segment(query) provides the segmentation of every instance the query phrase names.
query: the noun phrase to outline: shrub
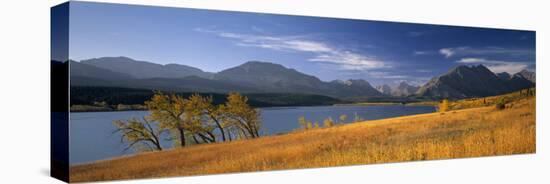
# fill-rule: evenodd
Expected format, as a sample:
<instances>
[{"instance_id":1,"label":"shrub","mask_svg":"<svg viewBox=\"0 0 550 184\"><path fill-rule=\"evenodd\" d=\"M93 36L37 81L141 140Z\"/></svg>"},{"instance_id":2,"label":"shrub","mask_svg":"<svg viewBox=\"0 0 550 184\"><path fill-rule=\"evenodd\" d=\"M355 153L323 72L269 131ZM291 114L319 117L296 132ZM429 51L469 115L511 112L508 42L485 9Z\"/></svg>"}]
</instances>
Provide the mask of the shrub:
<instances>
[{"instance_id":1,"label":"shrub","mask_svg":"<svg viewBox=\"0 0 550 184\"><path fill-rule=\"evenodd\" d=\"M507 102L505 98L499 98L496 103L495 106L496 109L498 110L502 110L506 108L506 106Z\"/></svg>"},{"instance_id":2,"label":"shrub","mask_svg":"<svg viewBox=\"0 0 550 184\"><path fill-rule=\"evenodd\" d=\"M312 129L313 127L313 126L312 122L308 121L307 124L307 128L305 129Z\"/></svg>"}]
</instances>

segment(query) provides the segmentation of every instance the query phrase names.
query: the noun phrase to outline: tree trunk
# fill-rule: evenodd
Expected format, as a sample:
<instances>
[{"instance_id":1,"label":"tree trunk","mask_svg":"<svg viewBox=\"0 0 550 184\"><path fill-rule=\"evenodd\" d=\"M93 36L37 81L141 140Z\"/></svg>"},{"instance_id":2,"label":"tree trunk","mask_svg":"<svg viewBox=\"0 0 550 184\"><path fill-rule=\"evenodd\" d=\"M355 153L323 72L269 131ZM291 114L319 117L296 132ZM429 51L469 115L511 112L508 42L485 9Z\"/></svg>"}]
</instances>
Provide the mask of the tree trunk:
<instances>
[{"instance_id":1,"label":"tree trunk","mask_svg":"<svg viewBox=\"0 0 550 184\"><path fill-rule=\"evenodd\" d=\"M204 142L206 143L210 142L210 143L215 141L213 139L208 137L209 136L205 136L205 135L201 133L197 133L197 136L198 134L200 138L203 139Z\"/></svg>"},{"instance_id":2,"label":"tree trunk","mask_svg":"<svg viewBox=\"0 0 550 184\"><path fill-rule=\"evenodd\" d=\"M248 132L252 138L256 138L257 137L256 133L257 134L253 126L247 126L247 128L246 128Z\"/></svg>"},{"instance_id":3,"label":"tree trunk","mask_svg":"<svg viewBox=\"0 0 550 184\"><path fill-rule=\"evenodd\" d=\"M256 138L260 137L259 136L259 132L258 128L256 124L253 124L249 126L251 127L255 137Z\"/></svg>"},{"instance_id":4,"label":"tree trunk","mask_svg":"<svg viewBox=\"0 0 550 184\"><path fill-rule=\"evenodd\" d=\"M159 142L155 142L154 145L155 143L156 148L160 151L162 151L162 148Z\"/></svg>"},{"instance_id":5,"label":"tree trunk","mask_svg":"<svg viewBox=\"0 0 550 184\"><path fill-rule=\"evenodd\" d=\"M229 141L232 141L232 137L231 130L227 130L229 131L227 132Z\"/></svg>"},{"instance_id":6,"label":"tree trunk","mask_svg":"<svg viewBox=\"0 0 550 184\"><path fill-rule=\"evenodd\" d=\"M178 130L180 135L179 134L180 138L180 143L181 147L185 147L186 143L184 129L179 128Z\"/></svg>"},{"instance_id":7,"label":"tree trunk","mask_svg":"<svg viewBox=\"0 0 550 184\"><path fill-rule=\"evenodd\" d=\"M220 130L222 137L222 141L224 142L226 141L225 132L223 128L216 118L212 117L212 118Z\"/></svg>"},{"instance_id":8,"label":"tree trunk","mask_svg":"<svg viewBox=\"0 0 550 184\"><path fill-rule=\"evenodd\" d=\"M192 136L192 137L196 144L200 144L195 135Z\"/></svg>"},{"instance_id":9,"label":"tree trunk","mask_svg":"<svg viewBox=\"0 0 550 184\"><path fill-rule=\"evenodd\" d=\"M207 131L206 133L211 137L212 142L216 142L216 136L211 132Z\"/></svg>"}]
</instances>

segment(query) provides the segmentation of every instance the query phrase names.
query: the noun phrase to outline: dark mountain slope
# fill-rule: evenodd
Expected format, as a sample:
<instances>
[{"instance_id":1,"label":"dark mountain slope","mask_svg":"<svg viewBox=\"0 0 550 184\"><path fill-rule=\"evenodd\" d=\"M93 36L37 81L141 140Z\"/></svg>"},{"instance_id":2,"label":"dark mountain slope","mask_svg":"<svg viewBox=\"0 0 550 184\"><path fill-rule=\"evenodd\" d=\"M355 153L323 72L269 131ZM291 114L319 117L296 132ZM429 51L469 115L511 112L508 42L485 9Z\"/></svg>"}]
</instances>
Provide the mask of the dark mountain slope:
<instances>
[{"instance_id":1,"label":"dark mountain slope","mask_svg":"<svg viewBox=\"0 0 550 184\"><path fill-rule=\"evenodd\" d=\"M513 77L509 80L505 80L500 78L481 64L476 66L458 66L452 69L448 72L440 76L432 78L429 82L420 88L417 92L417 96L440 99L441 98L457 98L480 97L497 95L522 89L532 87L534 83L519 77Z\"/></svg>"},{"instance_id":2,"label":"dark mountain slope","mask_svg":"<svg viewBox=\"0 0 550 184\"><path fill-rule=\"evenodd\" d=\"M77 77L92 78L104 80L127 80L132 79L132 76L131 76L127 74L115 72L114 71L101 68L83 63L72 61L70 61L69 65L70 69L70 73L71 77Z\"/></svg>"},{"instance_id":3,"label":"dark mountain slope","mask_svg":"<svg viewBox=\"0 0 550 184\"><path fill-rule=\"evenodd\" d=\"M316 94L327 95L340 98L360 96L384 96L375 89L365 80L354 80L340 81L324 82L317 78L280 65L266 62L252 61L236 67L221 71L214 76L215 80L225 81L248 85L260 89L271 92L299 93L310 94Z\"/></svg>"},{"instance_id":4,"label":"dark mountain slope","mask_svg":"<svg viewBox=\"0 0 550 184\"><path fill-rule=\"evenodd\" d=\"M139 61L126 57L102 57L100 58L96 58L80 61L82 63L109 70L120 73L123 73L139 79L152 78L183 78L189 76L196 76L206 78L211 78L212 73L205 72L197 68L192 67L184 65L174 64L170 64L164 65L143 61Z\"/></svg>"}]
</instances>

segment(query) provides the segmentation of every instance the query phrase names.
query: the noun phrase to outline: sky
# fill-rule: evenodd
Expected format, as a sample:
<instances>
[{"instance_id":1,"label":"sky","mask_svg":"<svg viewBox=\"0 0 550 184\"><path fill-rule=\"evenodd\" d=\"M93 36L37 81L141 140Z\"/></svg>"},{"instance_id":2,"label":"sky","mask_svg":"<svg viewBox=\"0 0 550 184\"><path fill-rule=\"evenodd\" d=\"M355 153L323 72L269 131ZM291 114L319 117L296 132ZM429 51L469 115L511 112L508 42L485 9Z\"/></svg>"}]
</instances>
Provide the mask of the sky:
<instances>
[{"instance_id":1,"label":"sky","mask_svg":"<svg viewBox=\"0 0 550 184\"><path fill-rule=\"evenodd\" d=\"M512 74L524 69L535 70L535 31L510 30L388 22L297 16L175 8L82 2L72 1L70 15L69 57L74 60L79 60L110 56L125 56L133 59L161 64L177 63L199 68L205 71L216 72L242 64L248 61L262 61L276 63L319 78L324 81L354 79L364 79L375 85L387 84L395 85L402 81L415 85L420 85L458 65L474 65L483 64L496 73L507 72Z\"/></svg>"}]
</instances>

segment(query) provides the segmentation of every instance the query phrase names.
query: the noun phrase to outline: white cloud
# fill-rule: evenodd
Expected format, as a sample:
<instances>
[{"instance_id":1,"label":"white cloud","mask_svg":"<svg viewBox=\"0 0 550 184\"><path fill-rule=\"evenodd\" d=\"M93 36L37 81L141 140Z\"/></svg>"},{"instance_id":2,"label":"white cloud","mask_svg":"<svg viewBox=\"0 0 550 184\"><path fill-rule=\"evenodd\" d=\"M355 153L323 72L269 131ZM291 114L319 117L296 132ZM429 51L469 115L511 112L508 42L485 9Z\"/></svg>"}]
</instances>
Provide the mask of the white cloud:
<instances>
[{"instance_id":1,"label":"white cloud","mask_svg":"<svg viewBox=\"0 0 550 184\"><path fill-rule=\"evenodd\" d=\"M382 68L388 68L391 66L386 62L380 60L375 57L349 51L329 44L324 42L309 40L296 36L289 36L279 37L259 35L242 34L209 30L198 28L194 31L215 34L220 37L238 40L239 42L235 45L249 47L255 47L280 51L305 52L314 54L314 56L307 60L315 62L338 65L341 70L370 70Z\"/></svg>"},{"instance_id":2,"label":"white cloud","mask_svg":"<svg viewBox=\"0 0 550 184\"><path fill-rule=\"evenodd\" d=\"M461 52L467 49L467 47L459 47L455 48L443 48L439 50L439 53L443 55L447 58L451 57L457 53L457 52Z\"/></svg>"},{"instance_id":3,"label":"white cloud","mask_svg":"<svg viewBox=\"0 0 550 184\"><path fill-rule=\"evenodd\" d=\"M288 46L288 48L300 51L311 52L334 52L334 50L328 46L326 44L317 42L301 40L290 40L281 42Z\"/></svg>"},{"instance_id":4,"label":"white cloud","mask_svg":"<svg viewBox=\"0 0 550 184\"><path fill-rule=\"evenodd\" d=\"M490 60L482 58L463 58L455 62L458 62L456 63L469 64L482 64L486 66L490 70L495 73L499 73L506 72L510 74L514 74L521 71L522 70L528 68L529 64L529 62L508 61Z\"/></svg>"},{"instance_id":5,"label":"white cloud","mask_svg":"<svg viewBox=\"0 0 550 184\"><path fill-rule=\"evenodd\" d=\"M446 58L447 56L447 58L452 56L453 54L454 56L454 51L450 50L452 49L446 48L442 48L444 49L440 49L439 52L445 56Z\"/></svg>"},{"instance_id":6,"label":"white cloud","mask_svg":"<svg viewBox=\"0 0 550 184\"><path fill-rule=\"evenodd\" d=\"M346 70L367 70L379 68L384 68L389 67L382 62L372 58L358 54L344 51L345 52L335 52L331 51L331 52L320 54L312 58L308 61L327 63L340 65L341 69Z\"/></svg>"},{"instance_id":7,"label":"white cloud","mask_svg":"<svg viewBox=\"0 0 550 184\"><path fill-rule=\"evenodd\" d=\"M428 55L433 53L429 51L428 51L414 51L413 54L416 55Z\"/></svg>"},{"instance_id":8,"label":"white cloud","mask_svg":"<svg viewBox=\"0 0 550 184\"><path fill-rule=\"evenodd\" d=\"M457 63L471 64L472 63L493 63L498 61L491 61L481 58L463 58L457 61Z\"/></svg>"},{"instance_id":9,"label":"white cloud","mask_svg":"<svg viewBox=\"0 0 550 184\"><path fill-rule=\"evenodd\" d=\"M536 55L534 50L526 49L517 49L497 47L475 47L477 48L471 47L455 47L453 48L443 48L439 50L439 53L443 55L447 58L449 58L455 56L475 56L486 55L497 54L501 55L520 56L532 56Z\"/></svg>"}]
</instances>

